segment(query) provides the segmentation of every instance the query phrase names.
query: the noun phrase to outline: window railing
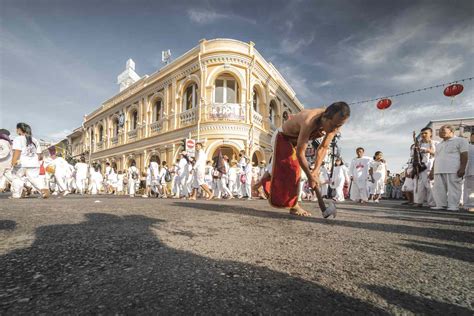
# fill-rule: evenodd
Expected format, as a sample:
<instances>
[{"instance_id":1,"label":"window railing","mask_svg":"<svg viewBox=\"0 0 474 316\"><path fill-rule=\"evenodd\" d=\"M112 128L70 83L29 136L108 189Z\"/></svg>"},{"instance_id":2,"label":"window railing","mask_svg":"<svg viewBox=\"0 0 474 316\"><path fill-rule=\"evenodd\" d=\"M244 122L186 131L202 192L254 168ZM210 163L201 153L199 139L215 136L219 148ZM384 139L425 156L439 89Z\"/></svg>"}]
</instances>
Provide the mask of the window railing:
<instances>
[{"instance_id":1,"label":"window railing","mask_svg":"<svg viewBox=\"0 0 474 316\"><path fill-rule=\"evenodd\" d=\"M116 136L112 137L111 140L112 145L114 145L118 144L119 138L117 134Z\"/></svg>"},{"instance_id":2,"label":"window railing","mask_svg":"<svg viewBox=\"0 0 474 316\"><path fill-rule=\"evenodd\" d=\"M252 110L252 122L256 125L260 127L263 127L263 116L261 114L254 110Z\"/></svg>"},{"instance_id":3,"label":"window railing","mask_svg":"<svg viewBox=\"0 0 474 316\"><path fill-rule=\"evenodd\" d=\"M134 130L129 131L127 134L130 140L131 139L135 139L137 136L138 129L134 129Z\"/></svg>"},{"instance_id":4,"label":"window railing","mask_svg":"<svg viewBox=\"0 0 474 316\"><path fill-rule=\"evenodd\" d=\"M180 126L184 126L189 125L196 123L196 118L197 108L192 108L194 109L187 110L181 113L180 114L179 116Z\"/></svg>"},{"instance_id":5,"label":"window railing","mask_svg":"<svg viewBox=\"0 0 474 316\"><path fill-rule=\"evenodd\" d=\"M159 120L152 123L151 122L150 128L152 133L156 133L164 129L163 128L164 119L159 119Z\"/></svg>"},{"instance_id":6,"label":"window railing","mask_svg":"<svg viewBox=\"0 0 474 316\"><path fill-rule=\"evenodd\" d=\"M206 106L206 119L212 121L245 121L245 105L236 103L214 103Z\"/></svg>"},{"instance_id":7,"label":"window railing","mask_svg":"<svg viewBox=\"0 0 474 316\"><path fill-rule=\"evenodd\" d=\"M98 143L97 141L95 148L96 146L96 150L101 150L103 147L104 143L103 141L99 141Z\"/></svg>"}]
</instances>

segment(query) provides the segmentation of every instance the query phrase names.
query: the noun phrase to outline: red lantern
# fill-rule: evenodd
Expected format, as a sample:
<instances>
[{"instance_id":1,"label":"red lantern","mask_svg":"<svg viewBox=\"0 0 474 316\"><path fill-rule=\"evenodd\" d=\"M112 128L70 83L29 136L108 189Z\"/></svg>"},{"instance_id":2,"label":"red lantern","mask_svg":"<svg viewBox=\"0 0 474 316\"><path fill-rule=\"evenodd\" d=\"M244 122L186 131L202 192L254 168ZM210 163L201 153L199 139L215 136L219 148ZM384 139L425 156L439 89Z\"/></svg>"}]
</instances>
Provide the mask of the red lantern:
<instances>
[{"instance_id":1,"label":"red lantern","mask_svg":"<svg viewBox=\"0 0 474 316\"><path fill-rule=\"evenodd\" d=\"M377 102L377 107L379 110L383 110L387 109L391 106L392 102L390 99L382 99Z\"/></svg>"},{"instance_id":2,"label":"red lantern","mask_svg":"<svg viewBox=\"0 0 474 316\"><path fill-rule=\"evenodd\" d=\"M444 95L448 97L454 97L459 94L463 91L463 85L459 84L454 84L450 85L444 89Z\"/></svg>"}]
</instances>

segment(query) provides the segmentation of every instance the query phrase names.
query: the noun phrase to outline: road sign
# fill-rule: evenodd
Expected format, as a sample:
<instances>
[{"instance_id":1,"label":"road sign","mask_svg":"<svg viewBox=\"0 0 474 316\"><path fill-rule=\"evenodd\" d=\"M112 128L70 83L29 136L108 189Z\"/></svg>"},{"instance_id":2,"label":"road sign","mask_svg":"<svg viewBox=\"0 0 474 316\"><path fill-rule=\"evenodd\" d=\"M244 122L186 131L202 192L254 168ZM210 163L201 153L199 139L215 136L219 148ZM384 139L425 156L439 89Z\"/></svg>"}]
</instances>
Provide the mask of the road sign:
<instances>
[{"instance_id":1,"label":"road sign","mask_svg":"<svg viewBox=\"0 0 474 316\"><path fill-rule=\"evenodd\" d=\"M192 139L186 139L185 144L186 148L185 149L188 155L188 156L193 157L195 156L195 150L196 140Z\"/></svg>"}]
</instances>

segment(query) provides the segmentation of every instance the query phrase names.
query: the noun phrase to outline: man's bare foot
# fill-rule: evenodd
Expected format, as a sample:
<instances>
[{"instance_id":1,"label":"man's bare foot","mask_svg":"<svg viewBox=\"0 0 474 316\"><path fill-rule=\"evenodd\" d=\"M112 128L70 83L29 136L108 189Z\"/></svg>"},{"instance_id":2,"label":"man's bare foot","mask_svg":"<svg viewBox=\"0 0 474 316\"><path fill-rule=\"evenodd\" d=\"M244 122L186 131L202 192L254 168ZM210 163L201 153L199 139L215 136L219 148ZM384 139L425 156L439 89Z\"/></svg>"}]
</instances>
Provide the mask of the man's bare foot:
<instances>
[{"instance_id":1,"label":"man's bare foot","mask_svg":"<svg viewBox=\"0 0 474 316\"><path fill-rule=\"evenodd\" d=\"M189 200L196 200L196 197L189 197L188 201Z\"/></svg>"},{"instance_id":2,"label":"man's bare foot","mask_svg":"<svg viewBox=\"0 0 474 316\"><path fill-rule=\"evenodd\" d=\"M294 206L296 207L291 208L289 212L293 215L306 217L311 216L311 213L308 212L299 206L299 204L298 204Z\"/></svg>"},{"instance_id":3,"label":"man's bare foot","mask_svg":"<svg viewBox=\"0 0 474 316\"><path fill-rule=\"evenodd\" d=\"M214 198L214 194L212 192L211 195L205 200L212 200Z\"/></svg>"},{"instance_id":4,"label":"man's bare foot","mask_svg":"<svg viewBox=\"0 0 474 316\"><path fill-rule=\"evenodd\" d=\"M50 193L48 189L44 189L42 190L41 191L41 195L43 199L49 198Z\"/></svg>"}]
</instances>

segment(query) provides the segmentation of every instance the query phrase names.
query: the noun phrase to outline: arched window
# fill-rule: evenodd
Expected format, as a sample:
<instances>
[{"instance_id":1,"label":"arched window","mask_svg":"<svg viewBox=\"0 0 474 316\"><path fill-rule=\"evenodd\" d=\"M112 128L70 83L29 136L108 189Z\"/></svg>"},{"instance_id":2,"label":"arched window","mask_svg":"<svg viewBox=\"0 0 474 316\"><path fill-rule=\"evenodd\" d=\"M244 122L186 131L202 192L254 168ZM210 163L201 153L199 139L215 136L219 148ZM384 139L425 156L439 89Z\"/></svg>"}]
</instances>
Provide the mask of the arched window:
<instances>
[{"instance_id":1,"label":"arched window","mask_svg":"<svg viewBox=\"0 0 474 316\"><path fill-rule=\"evenodd\" d=\"M98 142L102 142L103 140L103 135L104 137L103 133L104 132L103 130L103 126L101 125L99 125L98 132Z\"/></svg>"},{"instance_id":2,"label":"arched window","mask_svg":"<svg viewBox=\"0 0 474 316\"><path fill-rule=\"evenodd\" d=\"M159 121L161 119L162 109L162 100L157 100L159 101L156 101L153 107L153 121Z\"/></svg>"},{"instance_id":3,"label":"arched window","mask_svg":"<svg viewBox=\"0 0 474 316\"><path fill-rule=\"evenodd\" d=\"M119 132L119 122L118 118L114 118L113 123L113 136L116 137L118 136Z\"/></svg>"},{"instance_id":4,"label":"arched window","mask_svg":"<svg viewBox=\"0 0 474 316\"><path fill-rule=\"evenodd\" d=\"M254 88L253 91L253 110L256 112L258 112L258 106L259 102L260 102L258 93L257 89Z\"/></svg>"},{"instance_id":5,"label":"arched window","mask_svg":"<svg viewBox=\"0 0 474 316\"><path fill-rule=\"evenodd\" d=\"M276 105L274 101L273 100L270 102L269 111L269 118L271 123L274 124L275 124L276 109Z\"/></svg>"},{"instance_id":6,"label":"arched window","mask_svg":"<svg viewBox=\"0 0 474 316\"><path fill-rule=\"evenodd\" d=\"M215 81L215 88L214 99L215 103L239 103L238 83L234 78L228 75L218 77Z\"/></svg>"},{"instance_id":7,"label":"arched window","mask_svg":"<svg viewBox=\"0 0 474 316\"><path fill-rule=\"evenodd\" d=\"M196 83L192 83L185 89L183 97L183 111L189 110L194 108L197 107L198 99L198 88Z\"/></svg>"},{"instance_id":8,"label":"arched window","mask_svg":"<svg viewBox=\"0 0 474 316\"><path fill-rule=\"evenodd\" d=\"M138 112L137 110L133 110L132 114L131 112L131 118L130 116L131 122L130 129L133 130L137 129L138 125Z\"/></svg>"}]
</instances>

